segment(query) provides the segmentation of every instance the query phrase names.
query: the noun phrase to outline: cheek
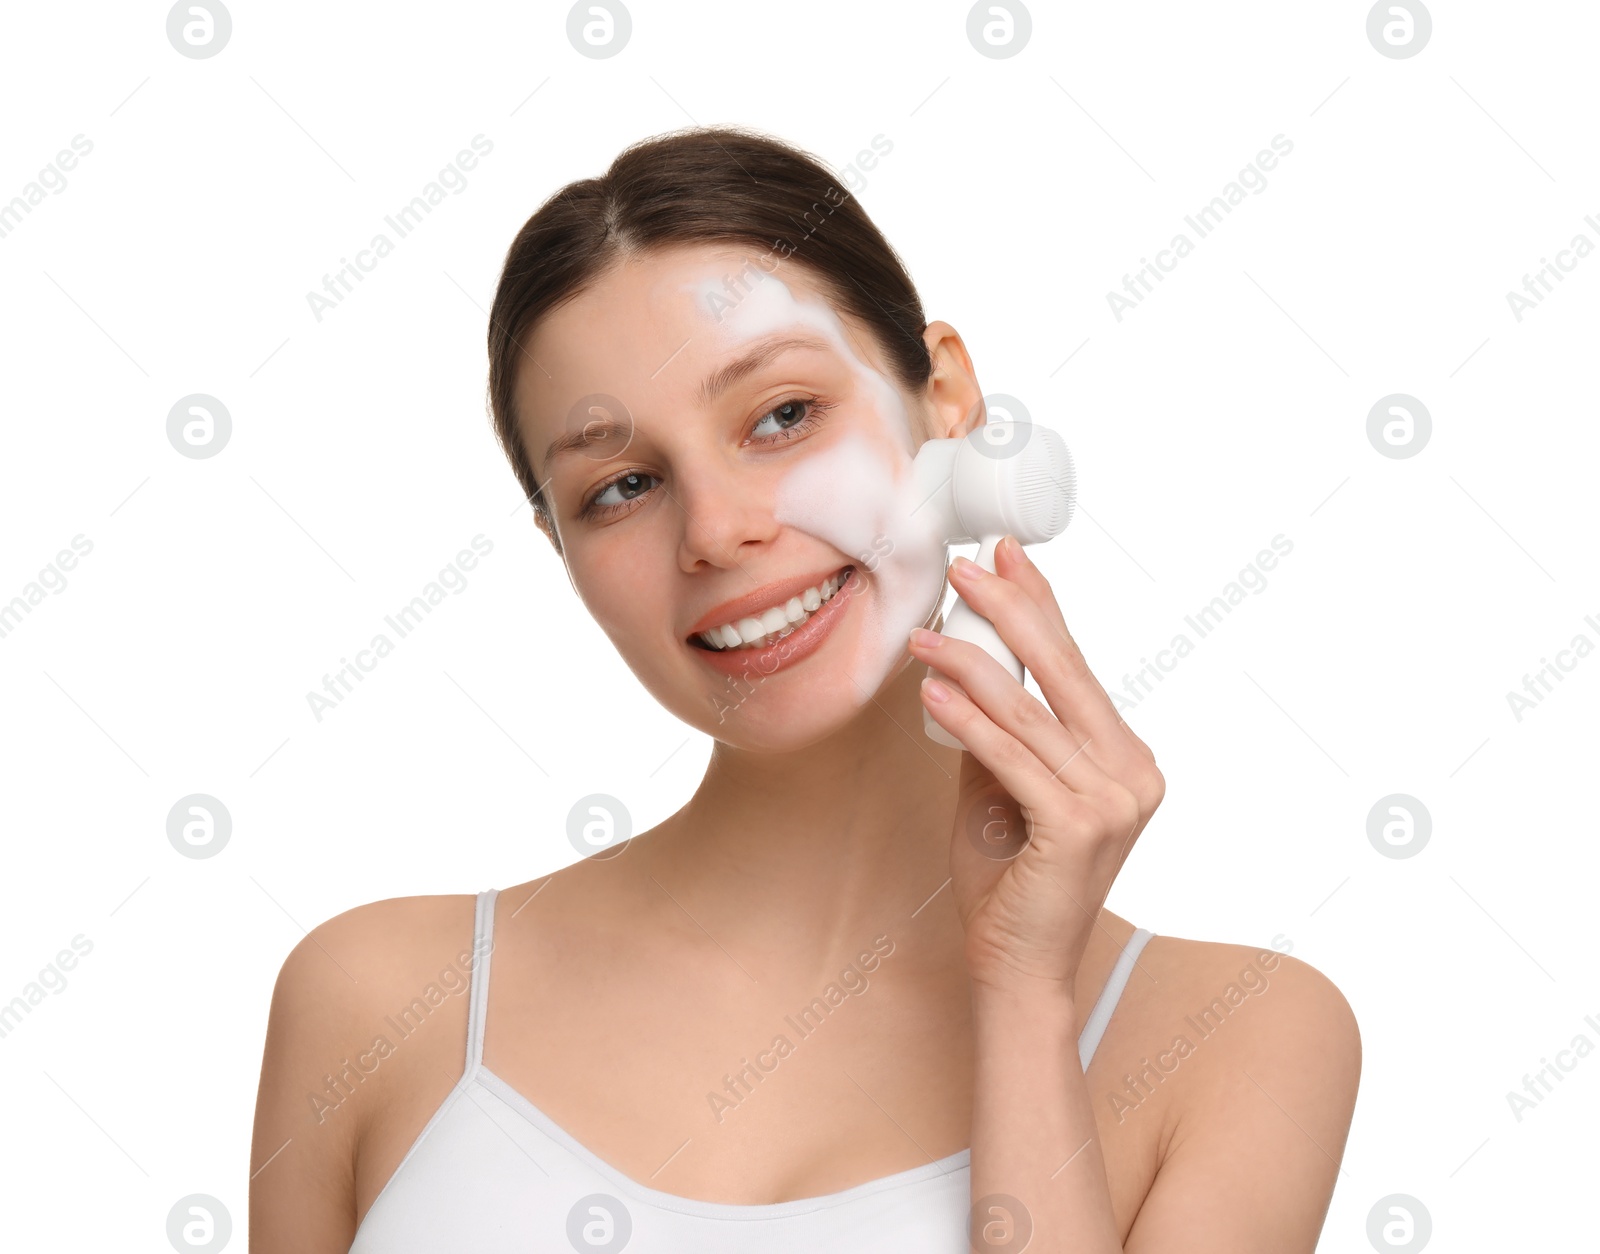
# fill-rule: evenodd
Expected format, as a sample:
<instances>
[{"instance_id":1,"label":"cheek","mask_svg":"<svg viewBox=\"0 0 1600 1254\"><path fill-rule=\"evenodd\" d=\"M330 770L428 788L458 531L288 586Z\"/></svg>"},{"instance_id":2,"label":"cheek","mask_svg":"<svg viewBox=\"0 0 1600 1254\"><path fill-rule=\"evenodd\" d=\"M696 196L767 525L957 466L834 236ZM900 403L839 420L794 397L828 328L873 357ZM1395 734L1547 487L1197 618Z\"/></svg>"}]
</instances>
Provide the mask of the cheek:
<instances>
[{"instance_id":1,"label":"cheek","mask_svg":"<svg viewBox=\"0 0 1600 1254\"><path fill-rule=\"evenodd\" d=\"M947 547L931 510L919 508L911 472L912 459L889 431L867 435L852 431L797 465L778 483L774 498L775 519L828 542L875 580L877 595L871 601L870 641L864 645L872 670L892 664L912 627L923 625L937 607L944 581Z\"/></svg>"},{"instance_id":2,"label":"cheek","mask_svg":"<svg viewBox=\"0 0 1600 1254\"><path fill-rule=\"evenodd\" d=\"M894 464L877 444L856 432L848 432L793 466L776 484L773 502L775 520L822 539L859 564L870 559L889 538L883 534L901 485Z\"/></svg>"},{"instance_id":3,"label":"cheek","mask_svg":"<svg viewBox=\"0 0 1600 1254\"><path fill-rule=\"evenodd\" d=\"M660 579L659 563L644 560L636 546L591 544L580 546L577 553L569 552L568 569L574 590L586 610L619 651L626 656L630 644L645 635L648 627L661 622L659 607L665 594L654 587L651 579Z\"/></svg>"}]
</instances>

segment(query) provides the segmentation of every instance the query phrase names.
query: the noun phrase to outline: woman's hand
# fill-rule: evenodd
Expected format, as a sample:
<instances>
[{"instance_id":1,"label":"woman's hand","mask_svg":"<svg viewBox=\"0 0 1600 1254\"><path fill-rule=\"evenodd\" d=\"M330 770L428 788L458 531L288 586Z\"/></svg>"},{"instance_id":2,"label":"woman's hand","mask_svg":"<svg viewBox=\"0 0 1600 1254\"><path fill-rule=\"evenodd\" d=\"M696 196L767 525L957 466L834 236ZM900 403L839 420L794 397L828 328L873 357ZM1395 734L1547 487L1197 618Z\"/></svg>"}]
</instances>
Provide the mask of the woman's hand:
<instances>
[{"instance_id":1,"label":"woman's hand","mask_svg":"<svg viewBox=\"0 0 1600 1254\"><path fill-rule=\"evenodd\" d=\"M972 981L998 990L1072 999L1075 977L1100 909L1132 846L1164 796L1164 780L1151 751L1121 718L1073 640L1049 583L1011 536L995 549L996 575L959 556L949 572L959 596L991 623L1039 684L1048 709L979 646L919 629L912 633L911 653L960 685L966 696L930 678L922 683L923 704L937 722L965 744L952 846L953 889L966 934L966 959Z\"/></svg>"}]
</instances>

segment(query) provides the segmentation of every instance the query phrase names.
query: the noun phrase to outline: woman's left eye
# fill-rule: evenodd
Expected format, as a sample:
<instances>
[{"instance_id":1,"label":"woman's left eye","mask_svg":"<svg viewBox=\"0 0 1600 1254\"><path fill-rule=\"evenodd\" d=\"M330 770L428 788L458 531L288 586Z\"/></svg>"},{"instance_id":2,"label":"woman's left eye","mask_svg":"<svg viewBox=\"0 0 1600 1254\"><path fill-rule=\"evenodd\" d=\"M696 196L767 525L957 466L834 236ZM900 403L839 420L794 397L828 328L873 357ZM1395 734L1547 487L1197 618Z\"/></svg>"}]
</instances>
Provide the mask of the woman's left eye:
<instances>
[{"instance_id":1,"label":"woman's left eye","mask_svg":"<svg viewBox=\"0 0 1600 1254\"><path fill-rule=\"evenodd\" d=\"M784 401L761 416L752 427L752 435L760 437L762 427L772 419L777 424L765 438L767 442L780 438L793 438L795 434L813 429L820 417L831 406L813 397L795 397Z\"/></svg>"},{"instance_id":2,"label":"woman's left eye","mask_svg":"<svg viewBox=\"0 0 1600 1254\"><path fill-rule=\"evenodd\" d=\"M773 443L807 434L821 424L823 415L838 403L807 395L786 399L764 413L751 427L753 443ZM578 517L591 520L618 516L629 511L647 496L650 490L643 481L658 480L658 476L634 469L621 474L599 486L578 509ZM625 494L620 500L607 500L613 489ZM761 431L770 419L775 424L770 434Z\"/></svg>"}]
</instances>

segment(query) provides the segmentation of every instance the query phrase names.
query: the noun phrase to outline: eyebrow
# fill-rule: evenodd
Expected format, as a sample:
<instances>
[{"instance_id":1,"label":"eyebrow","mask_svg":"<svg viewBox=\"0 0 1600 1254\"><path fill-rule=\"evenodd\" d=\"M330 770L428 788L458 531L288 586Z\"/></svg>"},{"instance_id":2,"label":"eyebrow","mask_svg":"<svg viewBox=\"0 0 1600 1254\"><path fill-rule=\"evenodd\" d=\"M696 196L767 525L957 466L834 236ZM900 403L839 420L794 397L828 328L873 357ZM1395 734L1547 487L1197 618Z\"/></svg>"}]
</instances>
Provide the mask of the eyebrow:
<instances>
[{"instance_id":1,"label":"eyebrow","mask_svg":"<svg viewBox=\"0 0 1600 1254\"><path fill-rule=\"evenodd\" d=\"M764 366L783 352L795 349L829 351L829 345L814 337L778 334L758 342L745 354L709 376L702 384L698 394L702 403L709 404L730 386Z\"/></svg>"},{"instance_id":2,"label":"eyebrow","mask_svg":"<svg viewBox=\"0 0 1600 1254\"><path fill-rule=\"evenodd\" d=\"M784 352L796 349L830 352L830 345L812 336L777 334L758 342L746 353L713 373L702 382L697 394L701 404L710 404L725 390L762 367ZM551 441L546 451L544 461L547 468L556 457L616 438L626 442L633 432L629 424L611 419L597 419L584 425L580 430L564 434Z\"/></svg>"}]
</instances>

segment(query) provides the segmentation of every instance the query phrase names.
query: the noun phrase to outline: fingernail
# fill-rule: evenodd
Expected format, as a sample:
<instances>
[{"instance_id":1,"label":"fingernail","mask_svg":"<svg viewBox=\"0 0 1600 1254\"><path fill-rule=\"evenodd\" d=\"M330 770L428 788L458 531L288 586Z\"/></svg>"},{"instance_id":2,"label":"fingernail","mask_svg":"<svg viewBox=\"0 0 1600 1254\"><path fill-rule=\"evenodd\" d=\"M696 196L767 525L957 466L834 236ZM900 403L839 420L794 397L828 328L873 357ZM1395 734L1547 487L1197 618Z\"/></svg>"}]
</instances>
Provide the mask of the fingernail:
<instances>
[{"instance_id":1,"label":"fingernail","mask_svg":"<svg viewBox=\"0 0 1600 1254\"><path fill-rule=\"evenodd\" d=\"M1015 560L1025 557L1022 547L1015 537L1007 534L996 548L1005 550L1007 558L1011 560Z\"/></svg>"},{"instance_id":2,"label":"fingernail","mask_svg":"<svg viewBox=\"0 0 1600 1254\"><path fill-rule=\"evenodd\" d=\"M941 703L948 702L950 695L950 691L936 680L926 676L922 682L922 686L930 700Z\"/></svg>"},{"instance_id":3,"label":"fingernail","mask_svg":"<svg viewBox=\"0 0 1600 1254\"><path fill-rule=\"evenodd\" d=\"M937 647L943 643L944 637L938 633L920 627L912 629L910 636L912 644L922 648L932 648Z\"/></svg>"},{"instance_id":4,"label":"fingernail","mask_svg":"<svg viewBox=\"0 0 1600 1254\"><path fill-rule=\"evenodd\" d=\"M963 578L976 581L986 576L988 572L981 567L964 556L958 556L954 561L952 569L954 574Z\"/></svg>"}]
</instances>

